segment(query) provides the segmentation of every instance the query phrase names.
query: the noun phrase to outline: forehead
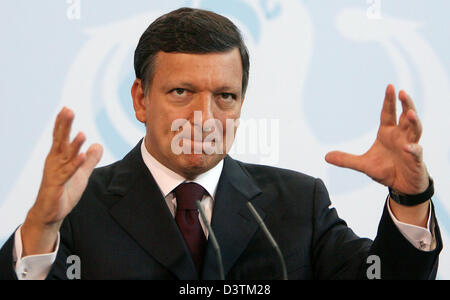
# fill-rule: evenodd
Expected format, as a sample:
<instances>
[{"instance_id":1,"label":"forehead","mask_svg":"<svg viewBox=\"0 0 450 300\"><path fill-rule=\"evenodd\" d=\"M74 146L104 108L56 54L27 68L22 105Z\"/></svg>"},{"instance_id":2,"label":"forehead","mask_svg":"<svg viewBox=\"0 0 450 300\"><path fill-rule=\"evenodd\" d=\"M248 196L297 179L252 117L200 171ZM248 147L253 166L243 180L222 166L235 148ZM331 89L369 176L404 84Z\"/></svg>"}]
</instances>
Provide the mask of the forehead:
<instances>
[{"instance_id":1,"label":"forehead","mask_svg":"<svg viewBox=\"0 0 450 300\"><path fill-rule=\"evenodd\" d=\"M174 53L158 52L155 61L155 70L153 80L153 84L170 84L179 81L187 82L204 87L214 87L220 85L226 85L241 89L242 82L242 66L240 54L238 48L233 49L225 52L219 52L202 54Z\"/></svg>"}]
</instances>

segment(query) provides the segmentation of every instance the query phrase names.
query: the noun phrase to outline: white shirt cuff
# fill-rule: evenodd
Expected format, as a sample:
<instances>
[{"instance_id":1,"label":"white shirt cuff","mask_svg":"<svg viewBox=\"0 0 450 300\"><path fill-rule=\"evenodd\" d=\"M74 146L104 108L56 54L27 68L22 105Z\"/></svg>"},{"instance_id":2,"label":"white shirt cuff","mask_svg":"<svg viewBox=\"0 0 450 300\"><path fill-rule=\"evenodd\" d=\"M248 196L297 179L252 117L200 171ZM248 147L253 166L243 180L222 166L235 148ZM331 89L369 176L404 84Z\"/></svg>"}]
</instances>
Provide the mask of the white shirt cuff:
<instances>
[{"instance_id":1,"label":"white shirt cuff","mask_svg":"<svg viewBox=\"0 0 450 300\"><path fill-rule=\"evenodd\" d=\"M389 195L387 201L387 205L389 213L393 221L399 230L408 241L415 247L420 250L425 251L432 251L435 246L433 242L433 238L430 231L431 209L431 203L429 209L429 216L427 224L427 228L425 228L401 222L398 220L396 218L392 212L389 203Z\"/></svg>"},{"instance_id":2,"label":"white shirt cuff","mask_svg":"<svg viewBox=\"0 0 450 300\"><path fill-rule=\"evenodd\" d=\"M60 239L60 235L58 232L56 244L55 251L49 254L33 255L22 258L22 253L21 226L20 226L15 233L13 251L13 260L15 264L15 271L19 280L44 280L47 276L56 258L59 247Z\"/></svg>"}]
</instances>

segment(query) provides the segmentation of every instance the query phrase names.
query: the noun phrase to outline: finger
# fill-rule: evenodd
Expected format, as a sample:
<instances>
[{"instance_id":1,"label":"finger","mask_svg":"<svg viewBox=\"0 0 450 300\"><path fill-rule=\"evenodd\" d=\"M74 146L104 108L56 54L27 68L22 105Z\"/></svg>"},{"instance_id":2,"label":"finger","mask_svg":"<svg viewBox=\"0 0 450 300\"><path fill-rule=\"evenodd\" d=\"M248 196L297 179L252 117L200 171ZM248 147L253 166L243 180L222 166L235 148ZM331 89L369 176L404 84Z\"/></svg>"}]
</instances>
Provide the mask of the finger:
<instances>
[{"instance_id":1,"label":"finger","mask_svg":"<svg viewBox=\"0 0 450 300\"><path fill-rule=\"evenodd\" d=\"M408 130L408 134L407 138L409 142L413 143L417 143L419 140L421 136L422 132L422 125L420 120L418 117L416 112L411 109L407 112L407 119L409 123Z\"/></svg>"},{"instance_id":2,"label":"finger","mask_svg":"<svg viewBox=\"0 0 450 300\"><path fill-rule=\"evenodd\" d=\"M402 113L404 113L406 114L408 110L412 109L415 113L416 111L416 109L414 103L412 99L406 92L402 90L402 91L399 92L399 100L401 101L402 105Z\"/></svg>"},{"instance_id":3,"label":"finger","mask_svg":"<svg viewBox=\"0 0 450 300\"><path fill-rule=\"evenodd\" d=\"M69 144L70 133L72 125L74 118L74 114L72 110L68 109L67 109L63 115L63 120L60 127L59 134L59 138L61 139L63 147L64 146L68 146Z\"/></svg>"},{"instance_id":4,"label":"finger","mask_svg":"<svg viewBox=\"0 0 450 300\"><path fill-rule=\"evenodd\" d=\"M350 154L344 152L338 151L331 151L333 152L329 152L325 157L325 160L329 163L340 167L349 168L358 171L363 172L363 166L361 158L361 156Z\"/></svg>"},{"instance_id":5,"label":"finger","mask_svg":"<svg viewBox=\"0 0 450 300\"><path fill-rule=\"evenodd\" d=\"M423 159L423 148L418 144L408 144L404 146L404 151L405 151L413 156L413 157L417 162L421 162Z\"/></svg>"},{"instance_id":6,"label":"finger","mask_svg":"<svg viewBox=\"0 0 450 300\"><path fill-rule=\"evenodd\" d=\"M62 184L66 183L79 169L85 161L86 159L86 154L84 153L80 153L72 160L61 168L58 173L59 180L60 180Z\"/></svg>"},{"instance_id":7,"label":"finger","mask_svg":"<svg viewBox=\"0 0 450 300\"><path fill-rule=\"evenodd\" d=\"M73 175L81 166L86 160L86 155L85 153L81 153L77 155L75 159L71 161L71 173L69 177Z\"/></svg>"},{"instance_id":8,"label":"finger","mask_svg":"<svg viewBox=\"0 0 450 300\"><path fill-rule=\"evenodd\" d=\"M59 121L55 129L54 139L53 144L55 150L59 152L66 150L69 143L69 137L72 124L74 117L74 112L67 108L63 108L59 117L58 116Z\"/></svg>"},{"instance_id":9,"label":"finger","mask_svg":"<svg viewBox=\"0 0 450 300\"><path fill-rule=\"evenodd\" d=\"M102 155L103 149L100 144L95 144L90 147L86 153L80 153L76 158L71 161L61 169L61 181L65 182L71 178L76 172L80 172L84 176L89 177L97 163L99 162Z\"/></svg>"},{"instance_id":10,"label":"finger","mask_svg":"<svg viewBox=\"0 0 450 300\"><path fill-rule=\"evenodd\" d=\"M102 156L103 152L103 147L99 144L94 144L89 147L89 148L86 153L86 159L82 166L80 167L84 173L88 176L92 173L93 170L100 160Z\"/></svg>"},{"instance_id":11,"label":"finger","mask_svg":"<svg viewBox=\"0 0 450 300\"><path fill-rule=\"evenodd\" d=\"M408 141L413 142L417 142L421 135L422 131L422 125L420 120L417 114L413 109L409 109L409 110L402 114L400 118L399 125L400 129L404 131L408 131Z\"/></svg>"},{"instance_id":12,"label":"finger","mask_svg":"<svg viewBox=\"0 0 450 300\"><path fill-rule=\"evenodd\" d=\"M389 84L386 90L381 116L381 125L396 125L397 123L396 118L397 120L396 111L396 100L395 89L393 85Z\"/></svg>"},{"instance_id":13,"label":"finger","mask_svg":"<svg viewBox=\"0 0 450 300\"><path fill-rule=\"evenodd\" d=\"M77 134L77 135L72 142L69 147L68 160L72 160L79 152L82 146L86 139L85 134L81 132Z\"/></svg>"},{"instance_id":14,"label":"finger","mask_svg":"<svg viewBox=\"0 0 450 300\"><path fill-rule=\"evenodd\" d=\"M66 107L63 107L61 111L58 114L55 121L53 132L53 142L51 151L52 150L56 150L59 146L58 133L60 129L63 118L63 115L66 109Z\"/></svg>"},{"instance_id":15,"label":"finger","mask_svg":"<svg viewBox=\"0 0 450 300\"><path fill-rule=\"evenodd\" d=\"M53 132L53 138L55 138L57 132L60 124L61 123L62 115L64 111L67 108L63 107L61 111L58 114L55 121Z\"/></svg>"}]
</instances>

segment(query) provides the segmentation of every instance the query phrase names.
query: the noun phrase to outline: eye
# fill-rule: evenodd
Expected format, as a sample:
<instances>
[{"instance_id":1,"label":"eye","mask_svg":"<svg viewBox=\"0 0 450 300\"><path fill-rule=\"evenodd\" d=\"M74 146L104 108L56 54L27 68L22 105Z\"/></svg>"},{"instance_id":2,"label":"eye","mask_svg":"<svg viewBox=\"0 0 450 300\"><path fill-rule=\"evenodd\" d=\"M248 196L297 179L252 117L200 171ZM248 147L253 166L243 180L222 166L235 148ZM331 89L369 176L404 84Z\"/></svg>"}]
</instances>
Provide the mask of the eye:
<instances>
[{"instance_id":1,"label":"eye","mask_svg":"<svg viewBox=\"0 0 450 300\"><path fill-rule=\"evenodd\" d=\"M221 93L220 96L223 99L229 101L233 100L237 100L235 99L237 98L235 94L229 93Z\"/></svg>"},{"instance_id":2,"label":"eye","mask_svg":"<svg viewBox=\"0 0 450 300\"><path fill-rule=\"evenodd\" d=\"M181 96L185 94L186 92L186 90L182 88L176 88L172 90L171 89L171 93L175 93L175 95Z\"/></svg>"}]
</instances>

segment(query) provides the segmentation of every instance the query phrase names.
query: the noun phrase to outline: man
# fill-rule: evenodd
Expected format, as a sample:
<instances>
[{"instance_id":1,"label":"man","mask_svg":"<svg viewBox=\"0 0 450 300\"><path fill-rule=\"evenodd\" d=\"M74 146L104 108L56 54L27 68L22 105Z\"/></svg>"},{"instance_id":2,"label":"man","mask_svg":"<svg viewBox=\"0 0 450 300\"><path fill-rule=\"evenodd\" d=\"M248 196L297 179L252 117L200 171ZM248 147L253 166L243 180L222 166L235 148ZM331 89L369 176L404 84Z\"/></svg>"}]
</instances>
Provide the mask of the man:
<instances>
[{"instance_id":1,"label":"man","mask_svg":"<svg viewBox=\"0 0 450 300\"><path fill-rule=\"evenodd\" d=\"M70 143L69 135L74 113L65 107L57 116L53 136L53 144L46 161L41 186L35 203L28 213L25 221L6 243L0 253L1 279L66 279L70 265L67 259L73 255L80 257L81 279L219 279L219 268L206 225L200 220L193 201L200 200L220 244L226 279L271 279L282 278L276 254L246 207L248 200L254 205L270 229L282 252L290 279L367 278L367 257L376 254L381 260L381 278L434 278L437 270L438 255L443 247L430 199L433 185L422 159L422 150L418 143L421 133L421 125L410 97L403 91L398 94L404 110L397 125L395 104L396 96L392 85L387 88L377 137L372 147L362 157L333 151L325 158L330 163L360 171L391 189L375 241L358 238L329 206L330 200L322 181L297 172L236 161L226 154L236 130L248 83L249 63L248 53L237 28L228 19L208 11L184 8L160 17L142 35L135 53L136 80L131 89L136 118L146 126L146 137L123 159L111 165L93 170L103 154L101 145L92 145L85 154L78 152L86 137L80 132Z\"/></svg>"}]
</instances>

